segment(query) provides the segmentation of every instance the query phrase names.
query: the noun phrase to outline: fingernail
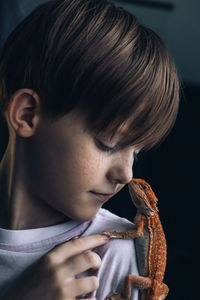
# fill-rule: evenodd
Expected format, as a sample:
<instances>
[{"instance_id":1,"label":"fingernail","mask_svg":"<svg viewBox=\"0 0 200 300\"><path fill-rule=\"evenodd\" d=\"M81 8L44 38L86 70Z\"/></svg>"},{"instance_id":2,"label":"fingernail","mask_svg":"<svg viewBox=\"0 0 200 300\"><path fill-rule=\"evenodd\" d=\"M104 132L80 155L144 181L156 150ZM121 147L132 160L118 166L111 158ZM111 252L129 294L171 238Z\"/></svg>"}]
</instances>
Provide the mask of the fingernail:
<instances>
[{"instance_id":1,"label":"fingernail","mask_svg":"<svg viewBox=\"0 0 200 300\"><path fill-rule=\"evenodd\" d=\"M105 241L107 241L107 243L110 239L110 237L104 234L100 235L102 236L102 240Z\"/></svg>"}]
</instances>

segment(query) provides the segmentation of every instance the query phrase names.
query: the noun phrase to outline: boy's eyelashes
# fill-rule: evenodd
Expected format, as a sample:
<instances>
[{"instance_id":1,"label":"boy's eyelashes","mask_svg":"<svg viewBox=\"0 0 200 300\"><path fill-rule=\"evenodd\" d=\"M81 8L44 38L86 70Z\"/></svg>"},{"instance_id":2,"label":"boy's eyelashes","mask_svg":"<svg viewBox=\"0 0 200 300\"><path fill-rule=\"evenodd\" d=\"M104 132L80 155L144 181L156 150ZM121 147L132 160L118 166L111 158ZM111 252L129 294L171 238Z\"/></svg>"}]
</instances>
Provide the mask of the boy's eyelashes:
<instances>
[{"instance_id":1,"label":"boy's eyelashes","mask_svg":"<svg viewBox=\"0 0 200 300\"><path fill-rule=\"evenodd\" d=\"M118 150L119 148L119 146L117 145L113 147L111 147L107 145L100 140L96 138L95 137L95 142L98 148L103 151L108 152L114 152Z\"/></svg>"},{"instance_id":2,"label":"boy's eyelashes","mask_svg":"<svg viewBox=\"0 0 200 300\"><path fill-rule=\"evenodd\" d=\"M100 140L96 138L95 141L97 146L100 150L110 153L114 153L112 152L119 151L121 149L119 145L114 145L116 146L111 147L107 145L103 142ZM138 159L138 152L134 151L133 156L134 154L134 161L137 161Z\"/></svg>"}]
</instances>

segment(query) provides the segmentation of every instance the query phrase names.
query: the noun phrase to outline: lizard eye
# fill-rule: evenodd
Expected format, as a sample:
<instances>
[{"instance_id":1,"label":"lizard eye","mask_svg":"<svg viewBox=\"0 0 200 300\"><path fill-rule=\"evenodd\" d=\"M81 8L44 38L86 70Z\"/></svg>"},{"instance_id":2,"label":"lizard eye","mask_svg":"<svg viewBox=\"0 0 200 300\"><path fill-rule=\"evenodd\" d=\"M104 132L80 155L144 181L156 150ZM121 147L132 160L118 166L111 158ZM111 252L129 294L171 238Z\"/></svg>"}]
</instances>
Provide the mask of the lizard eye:
<instances>
[{"instance_id":1,"label":"lizard eye","mask_svg":"<svg viewBox=\"0 0 200 300\"><path fill-rule=\"evenodd\" d=\"M143 185L143 190L147 190L148 188L148 186L147 185Z\"/></svg>"}]
</instances>

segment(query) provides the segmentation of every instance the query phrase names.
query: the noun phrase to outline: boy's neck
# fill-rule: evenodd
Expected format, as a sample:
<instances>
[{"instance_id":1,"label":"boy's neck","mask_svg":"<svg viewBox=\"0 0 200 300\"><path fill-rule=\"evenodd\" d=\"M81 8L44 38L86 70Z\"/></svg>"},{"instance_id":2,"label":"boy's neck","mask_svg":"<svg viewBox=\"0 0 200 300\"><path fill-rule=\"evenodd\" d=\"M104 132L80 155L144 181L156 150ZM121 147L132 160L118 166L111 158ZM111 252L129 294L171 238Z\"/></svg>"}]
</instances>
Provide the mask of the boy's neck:
<instances>
[{"instance_id":1,"label":"boy's neck","mask_svg":"<svg viewBox=\"0 0 200 300\"><path fill-rule=\"evenodd\" d=\"M0 201L1 205L0 214L0 227L4 228L8 228L9 226L9 216L8 203L7 199L9 199L9 179L11 174L10 173L10 167L8 161L8 157L10 157L12 156L10 152L9 154L10 147L7 147L7 148L0 163Z\"/></svg>"},{"instance_id":2,"label":"boy's neck","mask_svg":"<svg viewBox=\"0 0 200 300\"><path fill-rule=\"evenodd\" d=\"M1 204L0 213L0 228L17 230L24 229L30 229L44 227L53 225L70 220L69 218L51 208L50 206L44 203L43 206L33 197L27 191L23 179L20 172L23 167L23 163L20 159L16 154L14 150L15 146L9 144L0 163L0 206ZM20 170L18 169L20 164Z\"/></svg>"}]
</instances>

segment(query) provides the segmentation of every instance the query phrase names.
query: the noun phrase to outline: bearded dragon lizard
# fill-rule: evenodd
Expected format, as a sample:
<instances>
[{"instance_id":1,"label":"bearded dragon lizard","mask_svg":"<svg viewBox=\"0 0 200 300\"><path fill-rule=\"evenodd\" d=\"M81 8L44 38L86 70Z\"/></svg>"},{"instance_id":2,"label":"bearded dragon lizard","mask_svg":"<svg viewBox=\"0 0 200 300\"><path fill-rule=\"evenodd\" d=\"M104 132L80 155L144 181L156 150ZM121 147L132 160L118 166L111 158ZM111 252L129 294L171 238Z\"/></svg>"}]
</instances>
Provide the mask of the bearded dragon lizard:
<instances>
[{"instance_id":1,"label":"bearded dragon lizard","mask_svg":"<svg viewBox=\"0 0 200 300\"><path fill-rule=\"evenodd\" d=\"M166 259L167 251L165 235L159 218L157 204L157 199L149 184L142 179L132 179L128 186L132 201L137 208L137 213L134 219L134 223L136 224L136 229L131 230L124 232L102 232L111 238L135 239L136 254L139 272L140 276L132 275L128 275L125 280L123 293L119 294L115 293L110 296L107 296L105 300L127 300L131 299L132 289L132 284L135 287L140 289L140 300L161 300L165 299L169 291L168 287L163 282L166 265Z\"/></svg>"}]
</instances>

